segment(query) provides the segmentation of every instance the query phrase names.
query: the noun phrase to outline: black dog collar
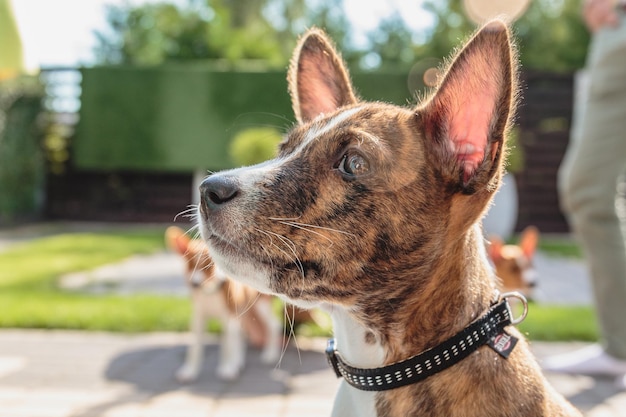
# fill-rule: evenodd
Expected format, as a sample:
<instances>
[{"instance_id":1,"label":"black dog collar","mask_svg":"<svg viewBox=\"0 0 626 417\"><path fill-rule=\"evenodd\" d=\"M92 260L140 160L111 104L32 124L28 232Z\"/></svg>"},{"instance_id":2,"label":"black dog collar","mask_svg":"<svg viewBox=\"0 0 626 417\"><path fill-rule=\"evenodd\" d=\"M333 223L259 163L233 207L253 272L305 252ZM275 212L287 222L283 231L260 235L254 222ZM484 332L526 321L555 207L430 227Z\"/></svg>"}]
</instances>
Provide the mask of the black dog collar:
<instances>
[{"instance_id":1,"label":"black dog collar","mask_svg":"<svg viewBox=\"0 0 626 417\"><path fill-rule=\"evenodd\" d=\"M335 339L330 339L326 351L328 360L338 377L343 377L349 384L358 389L366 391L384 391L419 382L461 361L482 346L487 344L498 353L507 358L517 342L516 338L507 334L504 329L508 325L520 323L525 317L527 312L527 301L520 293L507 293L499 297L499 301L490 308L488 312L463 330L441 344L422 353L403 361L383 367L367 369L353 367L344 362L339 352L335 348ZM519 298L524 306L524 314L518 319L513 319L507 297Z\"/></svg>"}]
</instances>

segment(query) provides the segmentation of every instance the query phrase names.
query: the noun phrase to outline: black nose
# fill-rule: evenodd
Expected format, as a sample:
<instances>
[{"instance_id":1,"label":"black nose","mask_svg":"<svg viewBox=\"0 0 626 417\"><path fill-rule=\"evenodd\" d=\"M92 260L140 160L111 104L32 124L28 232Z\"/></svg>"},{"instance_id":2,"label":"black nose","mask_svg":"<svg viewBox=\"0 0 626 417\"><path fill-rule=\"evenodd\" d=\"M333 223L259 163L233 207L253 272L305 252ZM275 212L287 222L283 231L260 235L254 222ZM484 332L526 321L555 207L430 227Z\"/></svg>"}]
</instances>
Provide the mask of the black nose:
<instances>
[{"instance_id":1,"label":"black nose","mask_svg":"<svg viewBox=\"0 0 626 417\"><path fill-rule=\"evenodd\" d=\"M199 187L202 201L206 208L214 210L234 199L240 192L239 186L235 178L222 175L212 175L204 180Z\"/></svg>"}]
</instances>

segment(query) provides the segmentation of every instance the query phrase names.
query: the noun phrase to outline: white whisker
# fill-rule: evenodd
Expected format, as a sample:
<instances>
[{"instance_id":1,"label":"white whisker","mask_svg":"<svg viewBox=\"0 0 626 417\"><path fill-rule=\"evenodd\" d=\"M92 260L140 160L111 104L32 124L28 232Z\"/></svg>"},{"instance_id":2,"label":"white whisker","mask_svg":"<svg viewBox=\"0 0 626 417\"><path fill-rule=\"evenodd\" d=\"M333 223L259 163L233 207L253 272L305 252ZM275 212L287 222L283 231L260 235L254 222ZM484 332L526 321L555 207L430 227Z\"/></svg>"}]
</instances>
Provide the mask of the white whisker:
<instances>
[{"instance_id":1,"label":"white whisker","mask_svg":"<svg viewBox=\"0 0 626 417\"><path fill-rule=\"evenodd\" d=\"M210 269L210 268L214 266L214 262L212 260L211 262L199 270L202 271L206 271Z\"/></svg>"},{"instance_id":2,"label":"white whisker","mask_svg":"<svg viewBox=\"0 0 626 417\"><path fill-rule=\"evenodd\" d=\"M257 302L261 295L261 293L257 292L255 297L247 303L247 304L241 312L237 312L237 314L238 318L242 318L242 316L248 312L254 305Z\"/></svg>"},{"instance_id":3,"label":"white whisker","mask_svg":"<svg viewBox=\"0 0 626 417\"><path fill-rule=\"evenodd\" d=\"M293 336L294 343L297 351L300 364L302 364L301 352L300 351L295 332L295 305L290 305L292 310L292 314L293 318L290 318L286 308L290 307L285 303L284 309L285 319L288 324L289 328L289 332L287 340L283 348L279 362L280 364L280 361L286 353L288 345Z\"/></svg>"},{"instance_id":4,"label":"white whisker","mask_svg":"<svg viewBox=\"0 0 626 417\"><path fill-rule=\"evenodd\" d=\"M194 218L196 217L197 205L189 205L188 208L180 212L175 215L173 221L177 221L178 217L183 217Z\"/></svg>"},{"instance_id":5,"label":"white whisker","mask_svg":"<svg viewBox=\"0 0 626 417\"><path fill-rule=\"evenodd\" d=\"M357 236L355 234L337 229L305 223L296 222L292 220L297 220L297 218L291 218L293 219L285 218L273 218L271 217L268 219L277 221L284 224L296 227L301 227L301 228L305 227L312 228L334 232L351 236L356 238Z\"/></svg>"},{"instance_id":6,"label":"white whisker","mask_svg":"<svg viewBox=\"0 0 626 417\"><path fill-rule=\"evenodd\" d=\"M328 237L324 235L323 234L313 230L311 230L304 226L293 222L289 222L281 221L279 223L291 226L317 235L329 241L330 243L330 247L334 246L334 242Z\"/></svg>"},{"instance_id":7,"label":"white whisker","mask_svg":"<svg viewBox=\"0 0 626 417\"><path fill-rule=\"evenodd\" d=\"M297 216L299 217L284 218L278 217L268 217L269 220L280 221L292 221L297 220L301 218L301 216Z\"/></svg>"},{"instance_id":8,"label":"white whisker","mask_svg":"<svg viewBox=\"0 0 626 417\"><path fill-rule=\"evenodd\" d=\"M302 264L296 252L296 245L290 240L284 236L273 232L266 231L256 228L257 231L270 237L270 245L275 247L288 257L297 267L300 272L303 279L304 279L304 269ZM290 254L285 250L279 246L273 241L272 236L276 237L286 246L287 246L292 253Z\"/></svg>"},{"instance_id":9,"label":"white whisker","mask_svg":"<svg viewBox=\"0 0 626 417\"><path fill-rule=\"evenodd\" d=\"M192 235L192 233L199 233L200 228L200 224L198 223L196 223L188 229L185 233L191 237Z\"/></svg>"}]
</instances>

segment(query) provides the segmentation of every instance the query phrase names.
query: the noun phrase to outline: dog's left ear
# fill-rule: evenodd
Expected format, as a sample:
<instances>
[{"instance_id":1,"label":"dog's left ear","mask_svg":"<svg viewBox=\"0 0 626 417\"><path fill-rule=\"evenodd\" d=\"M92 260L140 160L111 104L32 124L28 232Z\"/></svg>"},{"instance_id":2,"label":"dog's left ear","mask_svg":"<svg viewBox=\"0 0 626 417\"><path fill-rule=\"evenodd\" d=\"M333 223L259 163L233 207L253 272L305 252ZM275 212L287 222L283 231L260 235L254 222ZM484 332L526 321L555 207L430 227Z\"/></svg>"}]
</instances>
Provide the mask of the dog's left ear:
<instances>
[{"instance_id":1,"label":"dog's left ear","mask_svg":"<svg viewBox=\"0 0 626 417\"><path fill-rule=\"evenodd\" d=\"M515 91L515 73L513 65L513 53L506 25L500 21L493 21L482 28L474 36L457 54L433 96L419 112L427 142L427 148L434 152L434 157L438 160L444 178L460 187L463 193L473 193L477 187L486 185L500 168L502 157L505 131L514 107Z\"/></svg>"},{"instance_id":2,"label":"dog's left ear","mask_svg":"<svg viewBox=\"0 0 626 417\"><path fill-rule=\"evenodd\" d=\"M191 240L185 233L183 230L175 226L171 226L166 229L165 236L165 240L168 247L179 254L184 255L188 252Z\"/></svg>"},{"instance_id":3,"label":"dog's left ear","mask_svg":"<svg viewBox=\"0 0 626 417\"><path fill-rule=\"evenodd\" d=\"M294 113L299 123L307 122L324 113L328 114L343 106L357 102L346 67L330 41L323 31L313 28L301 38L292 58L288 75L289 87Z\"/></svg>"}]
</instances>

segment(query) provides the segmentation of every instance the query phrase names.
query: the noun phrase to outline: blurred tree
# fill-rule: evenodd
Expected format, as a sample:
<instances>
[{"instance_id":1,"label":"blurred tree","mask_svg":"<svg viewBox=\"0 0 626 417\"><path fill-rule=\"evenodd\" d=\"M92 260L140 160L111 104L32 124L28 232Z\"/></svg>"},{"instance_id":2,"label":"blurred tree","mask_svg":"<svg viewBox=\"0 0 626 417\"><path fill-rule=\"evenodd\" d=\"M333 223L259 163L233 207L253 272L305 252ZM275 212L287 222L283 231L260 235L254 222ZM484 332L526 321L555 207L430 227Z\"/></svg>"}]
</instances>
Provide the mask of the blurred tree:
<instances>
[{"instance_id":1,"label":"blurred tree","mask_svg":"<svg viewBox=\"0 0 626 417\"><path fill-rule=\"evenodd\" d=\"M421 45L417 46L417 53L420 58L425 58L429 57L440 58L447 57L459 44L464 39L475 29L475 25L468 19L463 8L461 0L425 0L423 8L434 15L436 23L432 30L427 36L425 42Z\"/></svg>"},{"instance_id":2,"label":"blurred tree","mask_svg":"<svg viewBox=\"0 0 626 417\"><path fill-rule=\"evenodd\" d=\"M417 50L414 45L413 37L413 33L408 27L397 11L381 21L377 28L369 32L367 37L371 46L368 53L363 56L360 63L363 69L383 69L406 70L412 66L417 60Z\"/></svg>"},{"instance_id":3,"label":"blurred tree","mask_svg":"<svg viewBox=\"0 0 626 417\"><path fill-rule=\"evenodd\" d=\"M167 2L151 3L138 6L124 5L107 7L108 31L96 31L97 43L95 52L97 61L109 64L155 65L170 61L180 61L221 58L233 61L244 59L263 59L273 66L283 62L278 35L268 21L262 17L258 8L266 0L212 0L208 1L190 0L185 8Z\"/></svg>"},{"instance_id":4,"label":"blurred tree","mask_svg":"<svg viewBox=\"0 0 626 417\"><path fill-rule=\"evenodd\" d=\"M107 6L107 20L109 27L107 31L96 31L97 44L95 52L97 62L111 64L157 65L166 62L205 59L225 59L231 62L242 60L262 60L271 66L285 66L298 35L306 28L314 25L326 28L343 48L349 32L349 25L336 1L322 0L310 6L303 0L284 2L277 0L188 0L188 4L181 6L166 2L137 5Z\"/></svg>"},{"instance_id":5,"label":"blurred tree","mask_svg":"<svg viewBox=\"0 0 626 417\"><path fill-rule=\"evenodd\" d=\"M341 52L343 58L347 63L351 67L357 66L361 58L365 52L354 47L352 36L352 27L343 9L343 1L339 1L327 0L328 1L319 2L317 7L310 9L307 13L309 17L309 22L308 27L312 26L316 26L324 29L336 45Z\"/></svg>"},{"instance_id":6,"label":"blurred tree","mask_svg":"<svg viewBox=\"0 0 626 417\"><path fill-rule=\"evenodd\" d=\"M273 67L284 67L299 35L308 27L317 26L324 28L335 42L350 66L372 70L390 68L407 71L413 63L428 58L440 58L448 56L453 49L475 29L475 24L467 17L462 0L425 0L423 8L435 17L435 25L418 34L413 32L397 12L382 20L378 27L368 34L369 45L365 50L356 48L351 37L351 29L341 1L325 0L295 0L287 2L279 0L190 0L183 6L165 2L107 7L109 30L96 32L97 40L96 57L100 63L125 63L141 65L156 65L164 62L222 58L231 62L248 59L262 60ZM584 65L589 36L580 16L580 0L534 0L524 15L513 24L520 48L520 58L525 69L560 71L571 71Z\"/></svg>"},{"instance_id":7,"label":"blurred tree","mask_svg":"<svg viewBox=\"0 0 626 417\"><path fill-rule=\"evenodd\" d=\"M525 69L545 70L562 72L574 70L583 67L590 35L585 27L580 14L580 0L533 0L525 14L512 25L518 41L521 62ZM476 27L465 14L462 0L426 0L424 8L436 16L436 23L425 43L417 48L419 57L445 57Z\"/></svg>"},{"instance_id":8,"label":"blurred tree","mask_svg":"<svg viewBox=\"0 0 626 417\"><path fill-rule=\"evenodd\" d=\"M524 68L531 69L563 72L575 70L584 67L590 36L581 16L581 0L535 0L521 19L514 25L518 39L520 58Z\"/></svg>"}]
</instances>

